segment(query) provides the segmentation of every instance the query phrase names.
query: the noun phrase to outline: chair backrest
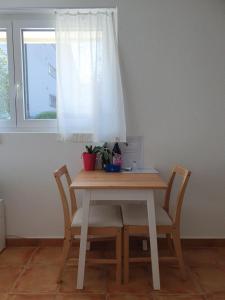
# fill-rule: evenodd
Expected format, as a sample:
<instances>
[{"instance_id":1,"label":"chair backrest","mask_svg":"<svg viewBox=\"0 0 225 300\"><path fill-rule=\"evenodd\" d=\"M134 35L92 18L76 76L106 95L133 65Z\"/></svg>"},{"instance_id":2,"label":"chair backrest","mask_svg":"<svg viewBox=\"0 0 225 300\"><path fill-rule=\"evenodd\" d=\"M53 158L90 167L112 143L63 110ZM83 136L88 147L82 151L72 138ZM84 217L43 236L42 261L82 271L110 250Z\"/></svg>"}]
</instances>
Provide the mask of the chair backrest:
<instances>
[{"instance_id":1,"label":"chair backrest","mask_svg":"<svg viewBox=\"0 0 225 300\"><path fill-rule=\"evenodd\" d=\"M57 184L60 195L63 208L64 216L64 227L65 231L71 227L71 222L72 218L71 218L74 214L77 208L76 201L75 193L74 192L70 187L71 183L71 179L67 169L66 165L64 165L56 171L54 172L54 176ZM63 181L63 177L65 177L66 181L66 188L68 189L70 197L70 205L67 198L67 194L64 187Z\"/></svg>"},{"instance_id":2,"label":"chair backrest","mask_svg":"<svg viewBox=\"0 0 225 300\"><path fill-rule=\"evenodd\" d=\"M170 216L170 203L171 193L174 182L175 177L177 176L181 177L181 181L179 186L178 188L178 192L176 196L175 211L174 216L171 216L172 220L173 218L173 223L178 226L180 225L180 218L182 205L183 203L184 195L191 173L188 169L178 165L173 168L168 184L168 187L165 196L164 204L164 208Z\"/></svg>"}]
</instances>

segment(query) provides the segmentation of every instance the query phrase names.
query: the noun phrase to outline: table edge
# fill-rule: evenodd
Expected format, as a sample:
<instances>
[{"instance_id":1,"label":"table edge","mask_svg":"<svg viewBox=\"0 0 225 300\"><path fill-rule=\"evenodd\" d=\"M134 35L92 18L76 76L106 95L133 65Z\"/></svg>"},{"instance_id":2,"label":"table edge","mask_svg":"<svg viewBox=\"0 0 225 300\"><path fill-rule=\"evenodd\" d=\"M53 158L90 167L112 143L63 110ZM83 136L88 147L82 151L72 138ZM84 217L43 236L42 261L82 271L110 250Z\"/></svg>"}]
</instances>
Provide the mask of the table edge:
<instances>
[{"instance_id":1,"label":"table edge","mask_svg":"<svg viewBox=\"0 0 225 300\"><path fill-rule=\"evenodd\" d=\"M109 190L113 189L130 190L166 190L168 187L168 185L161 187L133 187L135 186L130 187L114 186L110 187L102 186L95 187L97 186L75 186L71 184L70 187L70 189L91 189L95 190L102 189Z\"/></svg>"}]
</instances>

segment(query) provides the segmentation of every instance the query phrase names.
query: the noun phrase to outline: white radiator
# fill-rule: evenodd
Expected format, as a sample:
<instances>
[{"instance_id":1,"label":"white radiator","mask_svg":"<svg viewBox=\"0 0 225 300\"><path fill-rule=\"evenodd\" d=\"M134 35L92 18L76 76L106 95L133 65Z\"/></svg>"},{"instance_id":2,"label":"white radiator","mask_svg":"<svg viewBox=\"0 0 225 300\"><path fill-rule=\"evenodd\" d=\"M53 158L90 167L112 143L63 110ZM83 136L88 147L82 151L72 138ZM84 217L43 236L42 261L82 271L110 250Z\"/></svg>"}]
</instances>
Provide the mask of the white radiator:
<instances>
[{"instance_id":1,"label":"white radiator","mask_svg":"<svg viewBox=\"0 0 225 300\"><path fill-rule=\"evenodd\" d=\"M5 247L5 211L4 202L1 198L0 201L0 251L2 251Z\"/></svg>"}]
</instances>

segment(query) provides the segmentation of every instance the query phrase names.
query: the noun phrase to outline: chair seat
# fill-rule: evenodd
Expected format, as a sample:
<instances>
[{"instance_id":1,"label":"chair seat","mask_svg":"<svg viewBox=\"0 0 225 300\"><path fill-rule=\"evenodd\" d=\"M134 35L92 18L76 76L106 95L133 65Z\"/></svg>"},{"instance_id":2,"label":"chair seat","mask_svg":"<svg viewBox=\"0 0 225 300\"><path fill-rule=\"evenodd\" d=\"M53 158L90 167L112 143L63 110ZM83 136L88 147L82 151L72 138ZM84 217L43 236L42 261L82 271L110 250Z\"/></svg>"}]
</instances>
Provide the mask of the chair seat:
<instances>
[{"instance_id":1,"label":"chair seat","mask_svg":"<svg viewBox=\"0 0 225 300\"><path fill-rule=\"evenodd\" d=\"M94 206L90 206L89 213L89 226L96 227L123 227L122 217L121 213L121 209L120 206L114 205L92 205ZM82 223L83 209L79 208L76 212L73 219L72 223L72 227L80 227Z\"/></svg>"},{"instance_id":2,"label":"chair seat","mask_svg":"<svg viewBox=\"0 0 225 300\"><path fill-rule=\"evenodd\" d=\"M147 206L142 204L138 205L138 204L126 204L121 206L122 210L123 222L124 225L137 226L144 226L148 225L148 223ZM172 221L165 210L160 206L156 204L155 208L156 212L156 224L159 225L166 225L164 226L172 225Z\"/></svg>"}]
</instances>

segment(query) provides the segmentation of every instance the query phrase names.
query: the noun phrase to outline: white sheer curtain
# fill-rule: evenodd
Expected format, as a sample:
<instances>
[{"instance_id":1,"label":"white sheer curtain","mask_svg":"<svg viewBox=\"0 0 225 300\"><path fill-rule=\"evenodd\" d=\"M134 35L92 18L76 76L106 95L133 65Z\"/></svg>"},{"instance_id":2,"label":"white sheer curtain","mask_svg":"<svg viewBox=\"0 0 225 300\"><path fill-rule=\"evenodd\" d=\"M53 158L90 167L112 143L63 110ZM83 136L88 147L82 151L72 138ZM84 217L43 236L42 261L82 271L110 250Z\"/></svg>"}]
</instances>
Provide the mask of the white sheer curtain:
<instances>
[{"instance_id":1,"label":"white sheer curtain","mask_svg":"<svg viewBox=\"0 0 225 300\"><path fill-rule=\"evenodd\" d=\"M74 136L81 141L106 142L120 141L122 142L126 141L126 129L125 120L124 101L120 70L118 55L117 40L115 28L114 16L112 10L86 11L78 11L73 10L68 12L56 12L56 55L57 77L57 112L59 133L65 138Z\"/></svg>"}]
</instances>

